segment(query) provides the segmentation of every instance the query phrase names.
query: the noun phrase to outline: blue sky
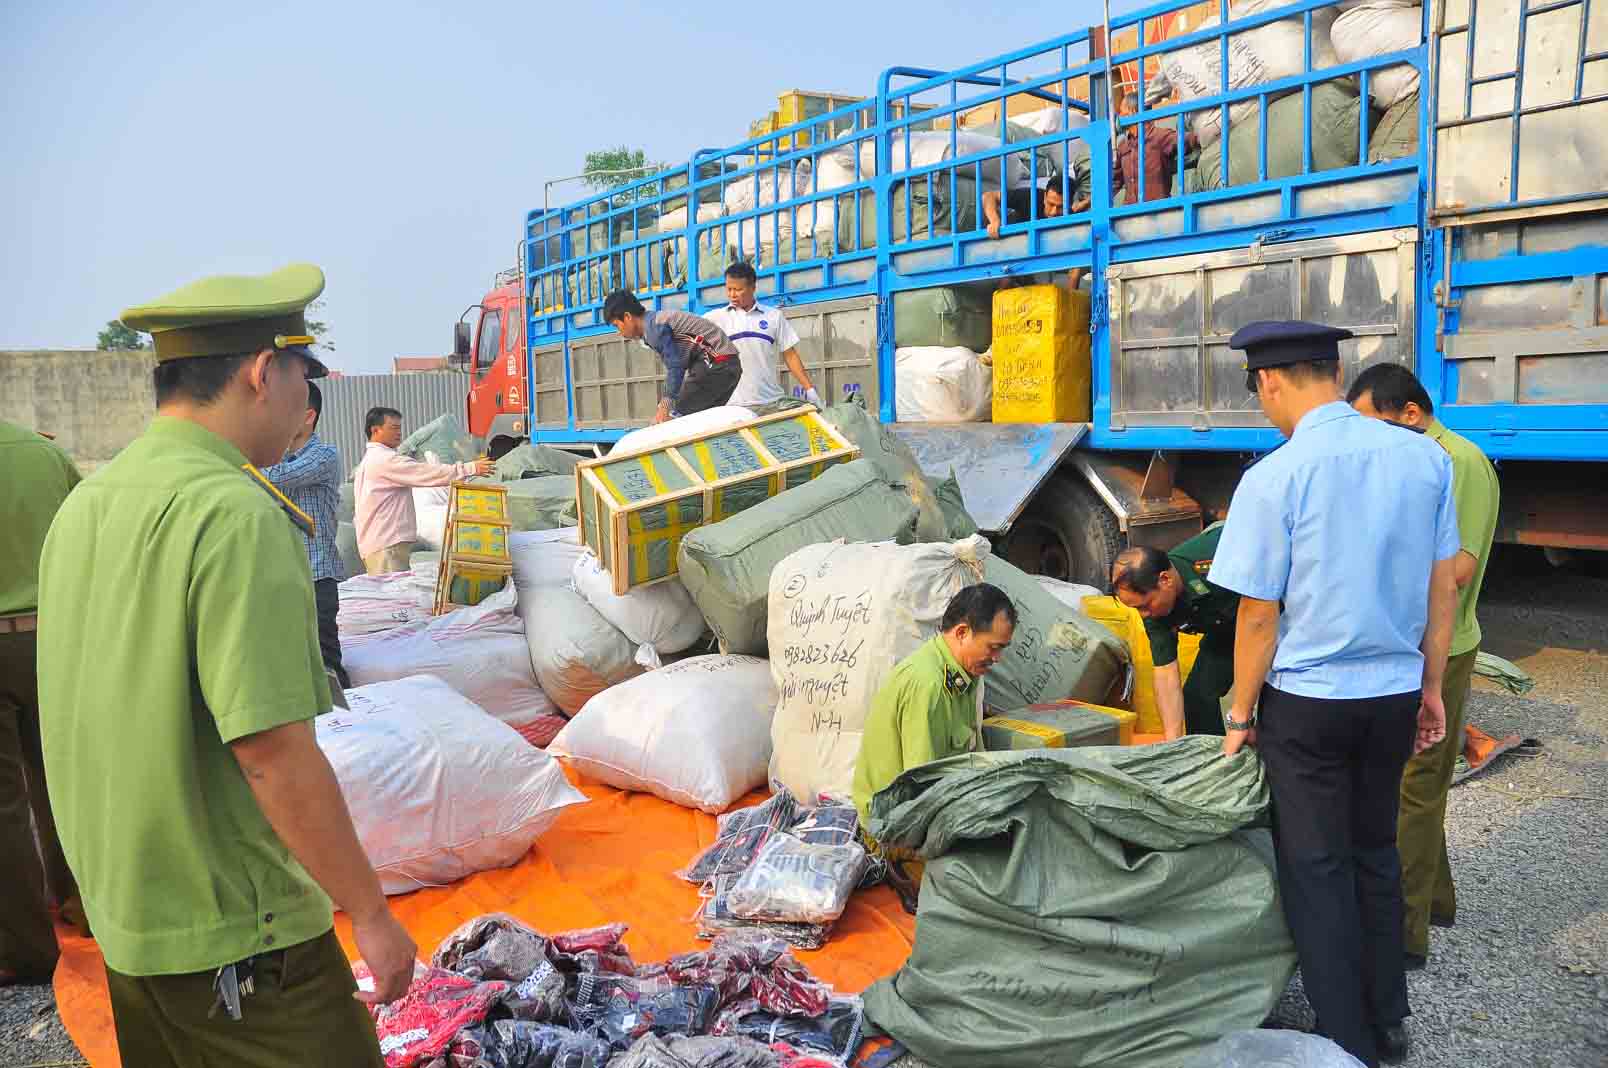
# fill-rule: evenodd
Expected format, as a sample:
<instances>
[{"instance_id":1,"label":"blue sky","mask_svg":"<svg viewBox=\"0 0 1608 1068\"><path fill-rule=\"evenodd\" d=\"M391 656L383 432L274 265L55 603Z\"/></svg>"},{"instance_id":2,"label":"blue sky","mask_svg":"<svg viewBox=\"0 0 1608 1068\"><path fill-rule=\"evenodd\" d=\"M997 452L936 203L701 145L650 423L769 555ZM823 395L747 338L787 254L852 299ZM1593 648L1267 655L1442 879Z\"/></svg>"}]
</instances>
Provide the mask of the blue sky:
<instances>
[{"instance_id":1,"label":"blue sky","mask_svg":"<svg viewBox=\"0 0 1608 1068\"><path fill-rule=\"evenodd\" d=\"M348 372L389 370L392 356L440 353L450 346L451 323L486 290L496 269L512 265L524 213L541 202L543 182L578 173L587 150L627 142L662 160L684 160L695 147L737 143L787 88L871 95L879 73L891 64L955 67L1099 21L1098 3L835 2L757 6L591 3L364 4L291 0L272 5L149 3L6 4L0 17L0 122L9 163L1 172L0 348L93 348L96 332L122 309L204 274L263 271L300 259L323 266L335 366ZM584 188L574 183L555 191L555 200L578 198Z\"/></svg>"}]
</instances>

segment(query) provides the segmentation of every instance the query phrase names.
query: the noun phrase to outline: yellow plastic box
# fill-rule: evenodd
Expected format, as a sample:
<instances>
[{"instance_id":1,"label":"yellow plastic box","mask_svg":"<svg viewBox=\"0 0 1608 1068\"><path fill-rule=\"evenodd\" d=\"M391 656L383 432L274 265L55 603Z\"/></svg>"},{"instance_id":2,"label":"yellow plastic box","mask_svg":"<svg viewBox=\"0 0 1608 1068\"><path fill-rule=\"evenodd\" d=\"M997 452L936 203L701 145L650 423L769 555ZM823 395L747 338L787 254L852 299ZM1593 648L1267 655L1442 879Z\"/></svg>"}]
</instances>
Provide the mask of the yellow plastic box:
<instances>
[{"instance_id":1,"label":"yellow plastic box","mask_svg":"<svg viewBox=\"0 0 1608 1068\"><path fill-rule=\"evenodd\" d=\"M1150 645L1143 626L1144 620L1136 611L1110 596L1085 597L1082 604L1084 614L1108 627L1127 645L1135 672L1131 709L1136 715L1135 731L1142 734L1163 734L1164 730L1155 697L1154 666ZM1201 636L1196 634L1178 634L1180 680L1186 680L1198 655Z\"/></svg>"},{"instance_id":2,"label":"yellow plastic box","mask_svg":"<svg viewBox=\"0 0 1608 1068\"><path fill-rule=\"evenodd\" d=\"M1064 748L1121 744L1119 723L1109 716L1085 706L1059 702L1034 705L1015 710L1005 715L987 717L982 721L983 747L991 751L1042 748Z\"/></svg>"},{"instance_id":3,"label":"yellow plastic box","mask_svg":"<svg viewBox=\"0 0 1608 1068\"><path fill-rule=\"evenodd\" d=\"M1012 288L995 292L992 306L993 422L1087 422L1091 417L1092 383L1089 294L1053 284Z\"/></svg>"}]
</instances>

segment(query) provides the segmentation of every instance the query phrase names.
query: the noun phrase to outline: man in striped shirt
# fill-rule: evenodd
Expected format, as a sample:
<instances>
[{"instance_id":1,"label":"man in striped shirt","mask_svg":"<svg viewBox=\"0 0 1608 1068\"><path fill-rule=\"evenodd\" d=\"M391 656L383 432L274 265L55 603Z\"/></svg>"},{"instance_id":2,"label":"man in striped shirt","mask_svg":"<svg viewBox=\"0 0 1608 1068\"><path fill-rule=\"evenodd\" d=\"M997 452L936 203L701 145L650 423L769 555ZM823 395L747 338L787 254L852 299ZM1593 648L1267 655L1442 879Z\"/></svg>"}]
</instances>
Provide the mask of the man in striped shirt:
<instances>
[{"instance_id":1,"label":"man in striped shirt","mask_svg":"<svg viewBox=\"0 0 1608 1068\"><path fill-rule=\"evenodd\" d=\"M657 423L726 404L742 378L742 368L737 348L720 327L700 316L677 310L647 311L631 291L619 290L609 295L604 305L604 319L626 339L639 340L658 353L666 368L666 378L653 422Z\"/></svg>"},{"instance_id":2,"label":"man in striped shirt","mask_svg":"<svg viewBox=\"0 0 1608 1068\"><path fill-rule=\"evenodd\" d=\"M317 612L319 644L324 664L335 676L342 689L350 688L351 683L343 665L337 625L339 602L338 582L345 576L336 545L339 490L342 481L341 464L337 449L317 437L316 431L322 408L322 394L315 382L308 382L308 405L302 425L281 462L265 469L263 473L274 486L315 522L312 535L301 532L310 560Z\"/></svg>"}]
</instances>

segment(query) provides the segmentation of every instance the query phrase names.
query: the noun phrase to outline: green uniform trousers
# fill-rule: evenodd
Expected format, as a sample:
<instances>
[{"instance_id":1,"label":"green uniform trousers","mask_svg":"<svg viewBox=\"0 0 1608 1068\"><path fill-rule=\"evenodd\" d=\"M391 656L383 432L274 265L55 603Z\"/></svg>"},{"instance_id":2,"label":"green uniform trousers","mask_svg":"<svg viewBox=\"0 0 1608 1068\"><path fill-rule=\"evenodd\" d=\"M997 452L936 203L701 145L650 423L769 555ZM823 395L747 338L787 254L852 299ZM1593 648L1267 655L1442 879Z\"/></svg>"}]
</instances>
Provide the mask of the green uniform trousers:
<instances>
[{"instance_id":1,"label":"green uniform trousers","mask_svg":"<svg viewBox=\"0 0 1608 1068\"><path fill-rule=\"evenodd\" d=\"M216 999L214 984L216 970L178 975L133 977L106 971L122 1064L135 1068L384 1068L373 1021L366 1006L352 998L356 985L350 966L332 930L303 944L254 957L254 991L240 997L241 1020L232 1020L223 1008L209 1016Z\"/></svg>"},{"instance_id":2,"label":"green uniform trousers","mask_svg":"<svg viewBox=\"0 0 1608 1068\"><path fill-rule=\"evenodd\" d=\"M33 632L0 633L0 869L8 873L0 879L0 970L12 971L26 979L49 980L59 953L48 907L50 889L64 897L77 893L58 841L46 791L39 727L35 665L36 637ZM37 845L33 827L40 831Z\"/></svg>"},{"instance_id":3,"label":"green uniform trousers","mask_svg":"<svg viewBox=\"0 0 1608 1068\"><path fill-rule=\"evenodd\" d=\"M1456 919L1456 896L1446 847L1444 822L1448 791L1457 758L1463 750L1464 711L1471 684L1477 649L1450 658L1443 680L1442 697L1446 712L1446 737L1441 743L1411 758L1403 774L1397 836L1402 868L1403 895L1405 904L1405 952L1427 957L1430 920L1450 922Z\"/></svg>"},{"instance_id":4,"label":"green uniform trousers","mask_svg":"<svg viewBox=\"0 0 1608 1068\"><path fill-rule=\"evenodd\" d=\"M1182 684L1186 734L1225 736L1220 699L1232 689L1234 670L1232 637L1226 642L1214 642L1209 635L1201 644L1199 652L1188 677Z\"/></svg>"}]
</instances>

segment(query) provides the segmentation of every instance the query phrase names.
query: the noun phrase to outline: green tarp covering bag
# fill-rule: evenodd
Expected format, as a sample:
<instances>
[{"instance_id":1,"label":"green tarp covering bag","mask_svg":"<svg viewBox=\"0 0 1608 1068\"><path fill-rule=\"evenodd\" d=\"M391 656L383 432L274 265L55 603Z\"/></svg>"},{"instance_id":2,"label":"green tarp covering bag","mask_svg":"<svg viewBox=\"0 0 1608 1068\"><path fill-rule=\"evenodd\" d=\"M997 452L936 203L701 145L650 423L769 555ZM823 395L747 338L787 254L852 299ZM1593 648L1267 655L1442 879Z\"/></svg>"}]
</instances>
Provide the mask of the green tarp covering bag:
<instances>
[{"instance_id":1,"label":"green tarp covering bag","mask_svg":"<svg viewBox=\"0 0 1608 1068\"><path fill-rule=\"evenodd\" d=\"M949 476L931 485L938 506L944 518L947 540L958 540L979 532L979 528L965 507L961 489L952 470Z\"/></svg>"},{"instance_id":2,"label":"green tarp covering bag","mask_svg":"<svg viewBox=\"0 0 1608 1068\"><path fill-rule=\"evenodd\" d=\"M910 770L870 801L870 832L879 842L927 857L912 955L902 970L864 992L867 1017L924 1061L950 1068L1174 1068L1230 1031L1256 1027L1277 1003L1295 967L1295 954L1277 896L1270 834L1249 828L1266 809L1267 793L1260 760L1252 752L1225 758L1216 738L1190 737L1164 745L971 753Z\"/></svg>"},{"instance_id":3,"label":"green tarp covering bag","mask_svg":"<svg viewBox=\"0 0 1608 1068\"><path fill-rule=\"evenodd\" d=\"M889 486L870 462L859 460L833 467L817 479L761 503L726 520L690 531L679 543L679 576L716 636L722 652L764 655L766 649L767 601L771 570L798 548L841 538L850 542L896 541L904 545L914 542L918 509L906 494Z\"/></svg>"},{"instance_id":4,"label":"green tarp covering bag","mask_svg":"<svg viewBox=\"0 0 1608 1068\"><path fill-rule=\"evenodd\" d=\"M514 531L535 531L577 526L575 479L573 475L547 475L542 477L525 478L505 483L510 525Z\"/></svg>"},{"instance_id":5,"label":"green tarp covering bag","mask_svg":"<svg viewBox=\"0 0 1608 1068\"><path fill-rule=\"evenodd\" d=\"M984 565L984 580L1004 590L1020 614L1013 639L1001 660L984 677L984 707L999 715L1028 706L1071 698L1098 704L1112 704L1107 698L1124 696L1132 669L1125 644L1107 627L1062 604L1042 587L1037 579L997 556L989 556Z\"/></svg>"},{"instance_id":6,"label":"green tarp covering bag","mask_svg":"<svg viewBox=\"0 0 1608 1068\"><path fill-rule=\"evenodd\" d=\"M1312 86L1312 173L1357 165L1359 152L1359 99L1356 84L1346 81L1331 81ZM1303 174L1303 131L1305 110L1302 93L1296 92L1268 103L1267 180ZM1260 124L1259 115L1254 114L1231 124L1228 140L1229 186L1258 182ZM1185 172L1187 192L1223 188L1221 139L1202 149L1195 169Z\"/></svg>"},{"instance_id":7,"label":"green tarp covering bag","mask_svg":"<svg viewBox=\"0 0 1608 1068\"><path fill-rule=\"evenodd\" d=\"M548 446L526 443L517 446L505 454L494 463L493 477L499 482L510 482L544 476L568 475L573 483L574 470L581 460L574 455Z\"/></svg>"},{"instance_id":8,"label":"green tarp covering bag","mask_svg":"<svg viewBox=\"0 0 1608 1068\"><path fill-rule=\"evenodd\" d=\"M397 448L397 452L413 459L444 463L456 463L473 459L477 454L474 442L454 415L448 414L426 423L406 436Z\"/></svg>"},{"instance_id":9,"label":"green tarp covering bag","mask_svg":"<svg viewBox=\"0 0 1608 1068\"><path fill-rule=\"evenodd\" d=\"M964 347L979 353L988 350L992 342L992 294L990 290L961 286L950 286L897 292L891 297L896 347Z\"/></svg>"},{"instance_id":10,"label":"green tarp covering bag","mask_svg":"<svg viewBox=\"0 0 1608 1068\"><path fill-rule=\"evenodd\" d=\"M921 470L911 450L859 403L846 401L823 410L822 416L860 450L860 457L874 464L884 480L910 497L918 509L917 542L953 540L948 533L948 520L933 487Z\"/></svg>"}]
</instances>

